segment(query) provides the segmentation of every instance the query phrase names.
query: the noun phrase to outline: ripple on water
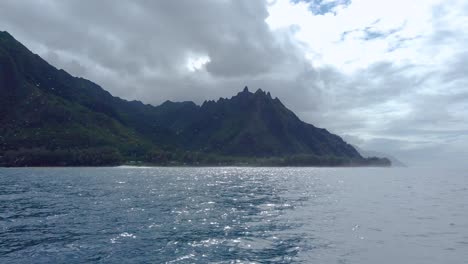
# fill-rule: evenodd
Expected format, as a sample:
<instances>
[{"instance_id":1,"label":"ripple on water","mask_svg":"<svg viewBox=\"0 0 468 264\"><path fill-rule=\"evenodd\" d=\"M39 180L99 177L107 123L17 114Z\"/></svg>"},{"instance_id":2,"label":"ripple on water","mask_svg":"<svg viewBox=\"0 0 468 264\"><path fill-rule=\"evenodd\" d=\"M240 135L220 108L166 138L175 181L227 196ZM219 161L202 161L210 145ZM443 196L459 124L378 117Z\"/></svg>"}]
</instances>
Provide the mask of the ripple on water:
<instances>
[{"instance_id":1,"label":"ripple on water","mask_svg":"<svg viewBox=\"0 0 468 264\"><path fill-rule=\"evenodd\" d=\"M461 171L448 172L388 169L266 168L120 168L18 169L0 169L0 263L74 263L91 262L114 263L130 260L143 263L291 263L463 263L468 257L468 211L467 182Z\"/></svg>"}]
</instances>

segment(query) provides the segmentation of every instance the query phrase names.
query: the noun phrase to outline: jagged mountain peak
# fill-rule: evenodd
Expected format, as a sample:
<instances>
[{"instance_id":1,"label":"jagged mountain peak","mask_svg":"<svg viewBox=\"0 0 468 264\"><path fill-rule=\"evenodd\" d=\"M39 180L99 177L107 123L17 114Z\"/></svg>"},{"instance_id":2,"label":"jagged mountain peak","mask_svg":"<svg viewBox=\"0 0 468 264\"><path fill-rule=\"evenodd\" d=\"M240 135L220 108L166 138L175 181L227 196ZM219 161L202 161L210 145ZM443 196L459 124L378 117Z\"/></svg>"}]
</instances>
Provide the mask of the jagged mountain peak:
<instances>
[{"instance_id":1,"label":"jagged mountain peak","mask_svg":"<svg viewBox=\"0 0 468 264\"><path fill-rule=\"evenodd\" d=\"M0 31L0 39L8 39L6 38L10 39L14 39L13 36L6 31Z\"/></svg>"},{"instance_id":2,"label":"jagged mountain peak","mask_svg":"<svg viewBox=\"0 0 468 264\"><path fill-rule=\"evenodd\" d=\"M237 94L240 95L266 95L270 92L267 93L263 90L260 88L258 88L255 92L251 93L248 87L249 86L245 86L243 90Z\"/></svg>"},{"instance_id":3,"label":"jagged mountain peak","mask_svg":"<svg viewBox=\"0 0 468 264\"><path fill-rule=\"evenodd\" d=\"M258 91L255 92L256 95L266 95L266 93L260 88L256 90Z\"/></svg>"},{"instance_id":4,"label":"jagged mountain peak","mask_svg":"<svg viewBox=\"0 0 468 264\"><path fill-rule=\"evenodd\" d=\"M260 88L258 89L254 92L253 93L249 91L249 89L246 85L245 88L235 96L232 98L230 99L238 98L249 99L253 98L258 99L272 99L271 93L263 90Z\"/></svg>"}]
</instances>

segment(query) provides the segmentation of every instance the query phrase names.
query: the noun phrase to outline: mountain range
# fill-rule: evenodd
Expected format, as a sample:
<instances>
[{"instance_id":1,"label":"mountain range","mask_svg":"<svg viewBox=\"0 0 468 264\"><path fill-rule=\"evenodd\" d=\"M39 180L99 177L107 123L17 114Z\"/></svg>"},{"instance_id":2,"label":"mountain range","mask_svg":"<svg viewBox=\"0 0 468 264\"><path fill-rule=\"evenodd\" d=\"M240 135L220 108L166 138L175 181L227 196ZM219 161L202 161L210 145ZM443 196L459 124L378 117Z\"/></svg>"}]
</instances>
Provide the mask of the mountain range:
<instances>
[{"instance_id":1,"label":"mountain range","mask_svg":"<svg viewBox=\"0 0 468 264\"><path fill-rule=\"evenodd\" d=\"M387 166L391 163L387 158L363 158L355 148L327 130L303 122L277 98L262 90L251 92L246 88L231 98L204 102L201 106L191 102L175 102L167 101L157 107L136 101L129 101L113 96L98 85L86 79L74 77L63 70L57 69L32 52L6 32L0 32L0 166L97 166L127 164L188 165L285 165L346 166L372 165Z\"/></svg>"}]
</instances>

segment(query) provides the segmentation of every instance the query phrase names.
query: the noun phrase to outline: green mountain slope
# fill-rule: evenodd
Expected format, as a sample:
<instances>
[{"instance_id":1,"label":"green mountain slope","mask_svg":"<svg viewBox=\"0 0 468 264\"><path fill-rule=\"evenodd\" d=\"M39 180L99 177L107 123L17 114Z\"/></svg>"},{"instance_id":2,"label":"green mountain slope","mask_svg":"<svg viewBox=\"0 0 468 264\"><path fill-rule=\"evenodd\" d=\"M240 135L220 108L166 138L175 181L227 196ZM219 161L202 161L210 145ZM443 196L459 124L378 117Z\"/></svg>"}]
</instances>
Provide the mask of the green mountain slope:
<instances>
[{"instance_id":1,"label":"green mountain slope","mask_svg":"<svg viewBox=\"0 0 468 264\"><path fill-rule=\"evenodd\" d=\"M150 142L138 135L133 128L124 125L110 115L102 111L96 111L82 101L92 102L88 98L82 99L87 92L74 93L74 88L71 83L75 79L63 71L57 70L32 53L6 33L1 33L0 42L0 105L0 148L7 163L11 165L69 165L92 165L119 164L122 160L121 154L135 153L150 148ZM105 160L93 156L104 156L105 152L115 153L115 157ZM67 155L81 155L81 161L76 157L72 161ZM88 89L92 91L110 96L106 91ZM76 95L76 100L71 99Z\"/></svg>"},{"instance_id":2,"label":"green mountain slope","mask_svg":"<svg viewBox=\"0 0 468 264\"><path fill-rule=\"evenodd\" d=\"M314 165L370 164L355 149L340 138L324 130L303 122L277 99L260 90L254 93L245 90L232 98L205 102L201 107L192 102L175 103L168 101L157 107L134 101L130 102L113 96L96 84L84 79L74 77L62 70L57 69L30 51L6 32L0 32L0 165L9 166L80 165L113 165L128 161L150 162L160 164L227 164L263 161L267 159L281 165ZM301 157L298 164L284 161L292 157Z\"/></svg>"}]
</instances>

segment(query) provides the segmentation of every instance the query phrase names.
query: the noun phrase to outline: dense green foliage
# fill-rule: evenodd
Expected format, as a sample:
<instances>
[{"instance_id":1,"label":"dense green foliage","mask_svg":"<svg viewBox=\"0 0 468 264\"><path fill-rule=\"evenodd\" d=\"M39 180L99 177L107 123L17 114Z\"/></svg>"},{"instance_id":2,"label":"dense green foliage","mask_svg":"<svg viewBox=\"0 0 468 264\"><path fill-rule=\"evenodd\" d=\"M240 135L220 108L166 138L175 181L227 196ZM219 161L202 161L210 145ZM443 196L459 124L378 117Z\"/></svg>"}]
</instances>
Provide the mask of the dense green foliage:
<instances>
[{"instance_id":1,"label":"dense green foliage","mask_svg":"<svg viewBox=\"0 0 468 264\"><path fill-rule=\"evenodd\" d=\"M74 77L62 70L58 70L30 51L6 32L0 32L0 166L92 166L113 165L126 163L137 164L146 163L162 165L242 165L315 166L390 165L385 159L363 159L357 151L339 137L324 130L303 122L277 99L261 90L251 94L247 89L231 98L205 102L201 107L191 102L176 103L168 101L156 107L136 101L131 102L115 97L97 85L87 80Z\"/></svg>"},{"instance_id":2,"label":"dense green foliage","mask_svg":"<svg viewBox=\"0 0 468 264\"><path fill-rule=\"evenodd\" d=\"M6 151L3 155L0 165L15 166L19 167L24 166L102 166L119 165L124 161L118 149L107 147L98 148L74 149L70 148L65 150L59 149L52 150L43 148L36 148L13 150Z\"/></svg>"}]
</instances>

